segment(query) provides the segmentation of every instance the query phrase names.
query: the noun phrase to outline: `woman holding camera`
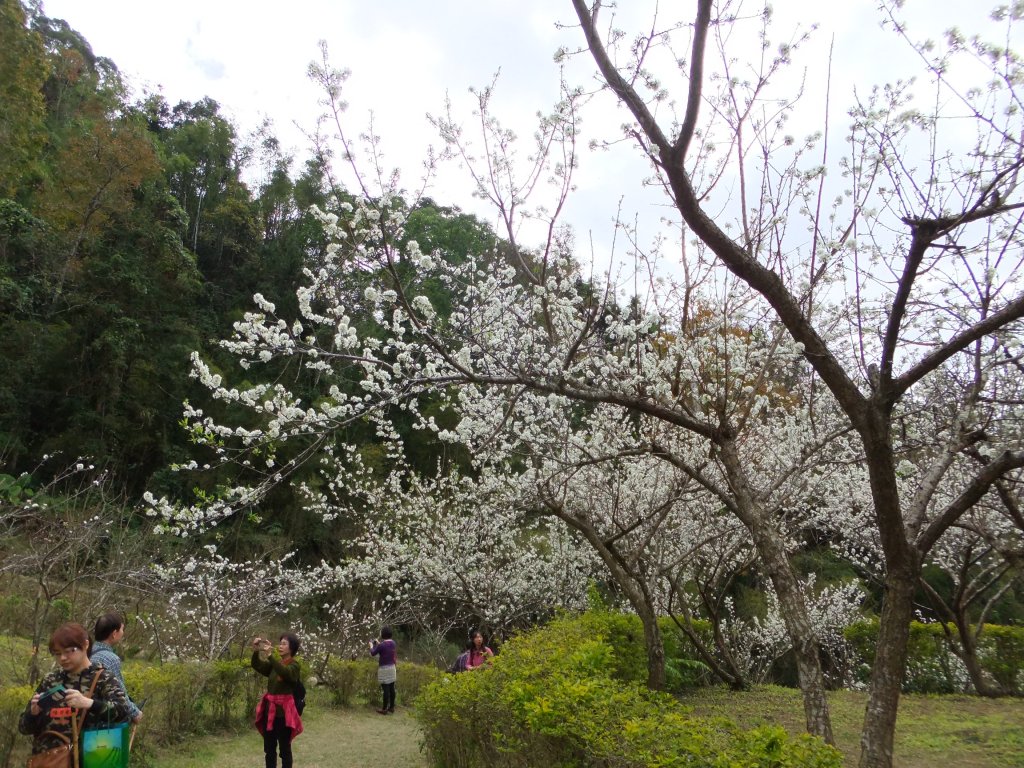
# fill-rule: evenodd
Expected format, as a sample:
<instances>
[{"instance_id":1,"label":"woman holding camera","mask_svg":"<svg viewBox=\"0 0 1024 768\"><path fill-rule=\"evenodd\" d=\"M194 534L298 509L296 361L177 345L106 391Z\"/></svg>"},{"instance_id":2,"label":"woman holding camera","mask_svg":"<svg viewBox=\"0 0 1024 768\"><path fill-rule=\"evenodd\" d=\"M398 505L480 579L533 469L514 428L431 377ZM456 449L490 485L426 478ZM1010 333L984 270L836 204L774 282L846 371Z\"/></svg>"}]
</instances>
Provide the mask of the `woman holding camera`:
<instances>
[{"instance_id":1,"label":"woman holding camera","mask_svg":"<svg viewBox=\"0 0 1024 768\"><path fill-rule=\"evenodd\" d=\"M472 629L469 634L468 657L465 666L465 670L472 670L480 668L491 661L494 655L491 649L485 645L484 639L482 633L476 629Z\"/></svg>"},{"instance_id":2,"label":"woman holding camera","mask_svg":"<svg viewBox=\"0 0 1024 768\"><path fill-rule=\"evenodd\" d=\"M267 692L257 705L255 726L263 736L266 768L276 768L278 751L280 754L282 768L292 768L291 741L302 732L303 727L295 702L295 691L305 676L305 666L296 656L300 646L299 638L294 633L282 633L275 651L270 640L257 637L253 641L252 667L259 673L269 678Z\"/></svg>"},{"instance_id":3,"label":"woman holding camera","mask_svg":"<svg viewBox=\"0 0 1024 768\"><path fill-rule=\"evenodd\" d=\"M383 626L380 632L380 639L376 641L369 641L370 655L378 657L378 665L377 678L382 691L382 707L376 711L381 715L394 714L396 698L395 688L396 678L396 664L397 652L392 630L390 626Z\"/></svg>"},{"instance_id":4,"label":"woman holding camera","mask_svg":"<svg viewBox=\"0 0 1024 768\"><path fill-rule=\"evenodd\" d=\"M104 727L111 723L127 721L129 714L129 707L124 689L108 671L90 662L88 633L79 623L66 623L54 631L49 641L49 650L59 667L44 677L19 720L19 731L33 736L32 752L34 757L52 749L65 749L74 756L65 763L78 768L78 737L83 728Z\"/></svg>"}]
</instances>

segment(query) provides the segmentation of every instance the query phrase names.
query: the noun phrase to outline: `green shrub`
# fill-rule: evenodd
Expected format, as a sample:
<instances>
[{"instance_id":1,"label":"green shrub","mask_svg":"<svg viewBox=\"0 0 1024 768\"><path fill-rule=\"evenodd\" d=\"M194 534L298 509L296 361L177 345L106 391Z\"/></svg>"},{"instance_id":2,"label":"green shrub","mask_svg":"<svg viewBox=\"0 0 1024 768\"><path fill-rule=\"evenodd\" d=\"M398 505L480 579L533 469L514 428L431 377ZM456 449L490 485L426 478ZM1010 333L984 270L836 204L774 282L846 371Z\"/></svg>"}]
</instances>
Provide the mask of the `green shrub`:
<instances>
[{"instance_id":1,"label":"green shrub","mask_svg":"<svg viewBox=\"0 0 1024 768\"><path fill-rule=\"evenodd\" d=\"M612 676L624 682L646 683L648 676L646 647L642 622L636 614L627 614L598 609L589 611L578 618L592 635L601 635L616 653ZM659 621L664 646L667 684L669 692L678 692L698 684L706 684L709 678L707 666L697 659L688 640L669 617L662 617ZM710 628L707 622L697 622L697 630L710 636Z\"/></svg>"},{"instance_id":2,"label":"green shrub","mask_svg":"<svg viewBox=\"0 0 1024 768\"><path fill-rule=\"evenodd\" d=\"M380 705L380 689L377 680L377 662L371 659L349 661L343 660L332 660L328 663L322 683L328 688L332 705L347 708L358 704ZM397 671L396 697L399 703L411 704L418 695L423 686L441 676L441 671L431 666L399 661Z\"/></svg>"},{"instance_id":3,"label":"green shrub","mask_svg":"<svg viewBox=\"0 0 1024 768\"><path fill-rule=\"evenodd\" d=\"M27 754L29 750L29 739L18 732L17 726L21 714L30 700L34 692L34 687L27 685L0 686L0 766L17 764L12 758L16 755Z\"/></svg>"},{"instance_id":4,"label":"green shrub","mask_svg":"<svg viewBox=\"0 0 1024 768\"><path fill-rule=\"evenodd\" d=\"M444 677L423 689L416 709L434 765L448 768L554 766L655 766L783 768L839 768L840 753L812 737L790 738L780 729L763 728L745 734L726 721L694 718L677 700L667 694L648 691L634 679L639 673L634 659L623 659L616 646L636 650L630 624L598 610L575 619L564 618L510 641L489 668ZM594 629L608 626L612 639Z\"/></svg>"},{"instance_id":5,"label":"green shrub","mask_svg":"<svg viewBox=\"0 0 1024 768\"><path fill-rule=\"evenodd\" d=\"M125 665L123 669L127 688L134 701L145 703L144 718L140 727L140 737L152 745L163 745L175 742L186 735L206 730L202 717L200 698L209 674L208 666L199 662L193 663L174 662L155 666Z\"/></svg>"},{"instance_id":6,"label":"green shrub","mask_svg":"<svg viewBox=\"0 0 1024 768\"><path fill-rule=\"evenodd\" d=\"M327 665L321 683L329 690L331 702L334 706L347 708L353 706L357 691L361 693L365 690L366 684L365 680L372 674L375 685L376 663L368 660L351 661L332 659Z\"/></svg>"},{"instance_id":7,"label":"green shrub","mask_svg":"<svg viewBox=\"0 0 1024 768\"><path fill-rule=\"evenodd\" d=\"M66 622L71 621L73 606L69 600L62 598L56 598L50 602L49 621L49 626L51 632Z\"/></svg>"},{"instance_id":8,"label":"green shrub","mask_svg":"<svg viewBox=\"0 0 1024 768\"><path fill-rule=\"evenodd\" d=\"M979 655L984 669L990 673L1003 690L1017 696L1024 695L1024 627L993 625L985 625L980 638L981 644Z\"/></svg>"},{"instance_id":9,"label":"green shrub","mask_svg":"<svg viewBox=\"0 0 1024 768\"><path fill-rule=\"evenodd\" d=\"M398 677L396 688L396 695L398 702L407 705L412 705L418 697L425 686L441 678L445 673L433 666L411 663L400 663L397 670Z\"/></svg>"},{"instance_id":10,"label":"green shrub","mask_svg":"<svg viewBox=\"0 0 1024 768\"><path fill-rule=\"evenodd\" d=\"M19 633L27 633L32 624L32 619L34 608L34 602L18 594L12 594L0 598L0 632Z\"/></svg>"},{"instance_id":11,"label":"green shrub","mask_svg":"<svg viewBox=\"0 0 1024 768\"><path fill-rule=\"evenodd\" d=\"M211 727L225 729L247 722L253 718L257 701L265 690L266 678L255 673L248 659L218 661L214 662L208 679L201 696L202 711L209 714L208 722Z\"/></svg>"},{"instance_id":12,"label":"green shrub","mask_svg":"<svg viewBox=\"0 0 1024 768\"><path fill-rule=\"evenodd\" d=\"M953 693L967 691L969 683L959 659L951 648L945 631L940 623L926 623L912 622L908 646L907 669L903 686L905 692L928 693ZM978 638L978 654L983 670L994 678L1006 692L1016 695L1024 694L1022 676L1024 669L1024 627L992 625L985 624ZM843 634L863 661L864 677L873 662L879 629L878 620L857 622L846 629ZM954 644L958 642L955 627L949 625Z\"/></svg>"}]
</instances>

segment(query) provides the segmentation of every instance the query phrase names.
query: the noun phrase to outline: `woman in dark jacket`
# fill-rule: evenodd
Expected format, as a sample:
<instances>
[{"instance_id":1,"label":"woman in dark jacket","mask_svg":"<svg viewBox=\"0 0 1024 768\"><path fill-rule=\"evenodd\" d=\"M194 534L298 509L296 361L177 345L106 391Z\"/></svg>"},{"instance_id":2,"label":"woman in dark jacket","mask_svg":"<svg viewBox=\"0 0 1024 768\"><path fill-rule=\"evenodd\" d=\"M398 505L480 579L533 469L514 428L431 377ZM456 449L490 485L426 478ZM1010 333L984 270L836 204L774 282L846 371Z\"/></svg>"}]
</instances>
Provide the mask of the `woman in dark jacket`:
<instances>
[{"instance_id":1,"label":"woman in dark jacket","mask_svg":"<svg viewBox=\"0 0 1024 768\"><path fill-rule=\"evenodd\" d=\"M127 721L129 717L129 705L123 688L108 671L90 661L88 633L79 623L66 623L57 629L50 638L49 649L59 667L44 677L19 720L19 731L33 736L32 753L36 754L67 743L74 743L75 735L71 718L78 718L80 722L85 711L83 729L101 727L114 723ZM63 686L63 690L44 698L43 694L58 686Z\"/></svg>"}]
</instances>

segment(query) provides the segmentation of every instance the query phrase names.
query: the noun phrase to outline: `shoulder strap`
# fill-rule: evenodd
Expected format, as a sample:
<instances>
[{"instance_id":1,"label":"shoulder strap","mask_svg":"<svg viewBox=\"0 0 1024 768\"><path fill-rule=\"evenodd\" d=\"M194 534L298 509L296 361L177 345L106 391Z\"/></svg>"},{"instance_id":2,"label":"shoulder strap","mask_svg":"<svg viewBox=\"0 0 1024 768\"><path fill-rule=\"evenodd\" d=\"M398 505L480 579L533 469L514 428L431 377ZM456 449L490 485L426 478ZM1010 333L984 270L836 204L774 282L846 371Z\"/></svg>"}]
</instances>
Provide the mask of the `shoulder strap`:
<instances>
[{"instance_id":1,"label":"shoulder strap","mask_svg":"<svg viewBox=\"0 0 1024 768\"><path fill-rule=\"evenodd\" d=\"M96 673L94 675L89 688L88 697L91 699L97 685L98 679L104 670L103 666L97 666Z\"/></svg>"},{"instance_id":2,"label":"shoulder strap","mask_svg":"<svg viewBox=\"0 0 1024 768\"><path fill-rule=\"evenodd\" d=\"M58 731L52 730L46 730L41 733L40 736L47 735L47 734L55 736L62 740L64 743L69 744L70 740L66 735Z\"/></svg>"},{"instance_id":3,"label":"shoulder strap","mask_svg":"<svg viewBox=\"0 0 1024 768\"><path fill-rule=\"evenodd\" d=\"M72 718L72 730L73 738L72 742L73 758L73 765L76 768L80 765L79 750L79 737L84 725L84 720L89 710L83 709ZM87 697L92 699L102 669L97 669L92 680Z\"/></svg>"},{"instance_id":4,"label":"shoulder strap","mask_svg":"<svg viewBox=\"0 0 1024 768\"><path fill-rule=\"evenodd\" d=\"M72 719L72 739L71 743L73 755L73 759L72 764L74 768L80 767L79 744L79 736L81 729L82 722L84 721L84 712L87 710L83 710L81 717L76 714Z\"/></svg>"}]
</instances>

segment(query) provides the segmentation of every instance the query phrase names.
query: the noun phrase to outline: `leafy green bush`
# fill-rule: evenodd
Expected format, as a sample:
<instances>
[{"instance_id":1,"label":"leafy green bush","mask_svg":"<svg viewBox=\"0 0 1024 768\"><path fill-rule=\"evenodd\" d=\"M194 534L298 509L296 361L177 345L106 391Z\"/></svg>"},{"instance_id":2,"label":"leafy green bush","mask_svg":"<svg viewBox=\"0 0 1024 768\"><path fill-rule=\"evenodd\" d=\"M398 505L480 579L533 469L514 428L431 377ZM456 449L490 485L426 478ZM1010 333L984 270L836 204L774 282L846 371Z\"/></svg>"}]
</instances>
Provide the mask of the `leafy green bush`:
<instances>
[{"instance_id":1,"label":"leafy green bush","mask_svg":"<svg viewBox=\"0 0 1024 768\"><path fill-rule=\"evenodd\" d=\"M32 618L34 607L33 601L18 594L12 594L0 598L0 632L21 633L27 633L32 625Z\"/></svg>"},{"instance_id":2,"label":"leafy green bush","mask_svg":"<svg viewBox=\"0 0 1024 768\"><path fill-rule=\"evenodd\" d=\"M624 682L646 683L648 674L646 648L642 623L636 614L619 613L600 608L591 610L577 618L592 635L600 635L613 647L615 661L611 676ZM696 659L689 642L670 618L662 617L659 621L665 652L667 687L670 692L678 692L698 684L706 684L709 670L703 663ZM697 622L697 631L710 634L710 628L706 622Z\"/></svg>"},{"instance_id":3,"label":"leafy green bush","mask_svg":"<svg viewBox=\"0 0 1024 768\"><path fill-rule=\"evenodd\" d=\"M218 661L211 664L200 662L177 662L151 666L139 665L125 665L124 670L127 687L136 702L145 702L145 716L140 727L140 738L150 746L159 746L175 742L188 734L205 733L246 725L253 718L256 702L265 689L266 680L251 669L248 659Z\"/></svg>"},{"instance_id":4,"label":"leafy green bush","mask_svg":"<svg viewBox=\"0 0 1024 768\"><path fill-rule=\"evenodd\" d=\"M200 699L203 712L209 714L208 723L215 728L229 728L241 723L246 723L254 717L256 704L266 687L266 679L253 671L249 659L215 661L212 665L212 669Z\"/></svg>"},{"instance_id":5,"label":"leafy green bush","mask_svg":"<svg viewBox=\"0 0 1024 768\"><path fill-rule=\"evenodd\" d=\"M671 695L648 691L634 679L638 673L634 659L623 659L616 647L635 648L629 624L598 610L575 619L564 618L510 641L490 668L445 677L423 689L416 709L434 765L450 768L552 766L657 766L783 768L838 768L842 759L837 751L808 736L791 738L780 729L762 728L744 734L727 721L696 719ZM609 635L594 630L609 627Z\"/></svg>"},{"instance_id":6,"label":"leafy green bush","mask_svg":"<svg viewBox=\"0 0 1024 768\"><path fill-rule=\"evenodd\" d=\"M398 703L412 705L420 694L424 687L444 676L444 672L436 667L427 665L410 663L400 663L398 667L398 678L396 687Z\"/></svg>"},{"instance_id":7,"label":"leafy green bush","mask_svg":"<svg viewBox=\"0 0 1024 768\"><path fill-rule=\"evenodd\" d=\"M34 693L33 687L26 685L0 687L0 767L15 763L11 758L16 754L28 753L28 740L18 732L17 727L20 716Z\"/></svg>"},{"instance_id":8,"label":"leafy green bush","mask_svg":"<svg viewBox=\"0 0 1024 768\"><path fill-rule=\"evenodd\" d=\"M981 647L979 651L983 668L990 673L1004 691L1017 696L1024 695L1024 627L1015 626L985 625L981 635Z\"/></svg>"},{"instance_id":9,"label":"leafy green bush","mask_svg":"<svg viewBox=\"0 0 1024 768\"><path fill-rule=\"evenodd\" d=\"M174 742L186 735L207 730L203 720L200 699L209 675L209 667L201 663L176 662L153 666L125 665L123 669L127 688L134 701L145 703L144 712L145 716L140 727L140 736L151 745L162 745Z\"/></svg>"},{"instance_id":10,"label":"leafy green bush","mask_svg":"<svg viewBox=\"0 0 1024 768\"><path fill-rule=\"evenodd\" d=\"M910 628L907 667L903 688L905 692L930 693L946 693L965 692L969 684L960 662L950 645L941 623L926 623L913 622ZM1024 694L1024 627L992 625L985 624L978 638L978 654L983 670L994 678L1006 692L1016 695ZM844 632L845 637L863 661L865 676L874 659L879 629L877 619L851 625ZM957 637L955 628L950 625L949 630L956 644Z\"/></svg>"},{"instance_id":11,"label":"leafy green bush","mask_svg":"<svg viewBox=\"0 0 1024 768\"><path fill-rule=\"evenodd\" d=\"M342 660L333 660L329 662L322 682L329 689L332 705L348 708L358 703L380 704L380 689L377 680L377 662L368 659L350 661ZM398 664L396 689L397 699L400 703L411 704L424 685L443 675L439 669L430 666L400 661Z\"/></svg>"},{"instance_id":12,"label":"leafy green bush","mask_svg":"<svg viewBox=\"0 0 1024 768\"><path fill-rule=\"evenodd\" d=\"M326 686L330 693L331 703L336 706L347 708L352 706L358 690L361 694L366 689L366 680L370 675L374 675L372 683L376 684L376 663L367 660L351 661L332 659L328 663L321 682Z\"/></svg>"}]
</instances>

